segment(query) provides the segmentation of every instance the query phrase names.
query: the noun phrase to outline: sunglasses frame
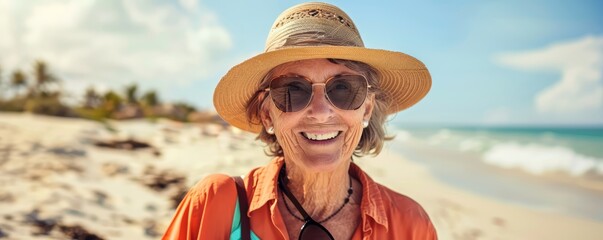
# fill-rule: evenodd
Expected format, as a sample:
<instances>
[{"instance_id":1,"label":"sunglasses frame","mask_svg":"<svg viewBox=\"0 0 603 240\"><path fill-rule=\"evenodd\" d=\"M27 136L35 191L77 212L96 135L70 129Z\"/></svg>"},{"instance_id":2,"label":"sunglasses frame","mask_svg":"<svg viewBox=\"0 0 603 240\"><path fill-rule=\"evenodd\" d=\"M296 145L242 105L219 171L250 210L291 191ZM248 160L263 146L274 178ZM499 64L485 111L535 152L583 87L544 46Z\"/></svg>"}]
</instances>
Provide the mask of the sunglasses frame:
<instances>
[{"instance_id":1,"label":"sunglasses frame","mask_svg":"<svg viewBox=\"0 0 603 240\"><path fill-rule=\"evenodd\" d=\"M372 87L365 76L360 74L338 74L328 78L325 82L321 83L312 83L312 81L306 77L301 75L283 75L272 78L269 82L268 88L263 89L266 93L271 91L272 82L277 79L284 78L300 78L305 80L310 83L311 89L311 94L308 101L305 106L295 111L284 111L277 106L278 109L284 112L297 112L307 108L310 104L314 96L314 85L323 85L323 89L325 97L330 104L334 107L340 110L356 110L361 107L369 93L369 91ZM343 76L359 76L363 78L366 86L366 95L363 100L361 104L357 108L353 109L343 109L336 106L329 97L326 86L330 81L334 79ZM273 94L270 94L272 101L276 104Z\"/></svg>"},{"instance_id":2,"label":"sunglasses frame","mask_svg":"<svg viewBox=\"0 0 603 240\"><path fill-rule=\"evenodd\" d=\"M310 218L306 220L305 221L300 230L298 240L309 240L305 238L304 237L304 233L308 228L306 228L310 225L314 225L314 227L317 227L325 233L330 239L330 240L334 240L334 238L330 232L322 225L311 218Z\"/></svg>"}]
</instances>

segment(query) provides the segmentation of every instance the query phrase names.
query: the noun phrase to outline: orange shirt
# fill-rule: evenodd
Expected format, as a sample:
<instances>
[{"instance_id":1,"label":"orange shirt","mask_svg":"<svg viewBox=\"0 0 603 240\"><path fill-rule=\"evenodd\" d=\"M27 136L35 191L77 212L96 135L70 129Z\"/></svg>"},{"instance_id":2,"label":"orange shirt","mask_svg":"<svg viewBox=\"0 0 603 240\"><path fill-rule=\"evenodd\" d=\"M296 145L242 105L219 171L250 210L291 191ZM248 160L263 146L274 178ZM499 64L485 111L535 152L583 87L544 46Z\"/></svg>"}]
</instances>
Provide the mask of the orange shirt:
<instances>
[{"instance_id":1,"label":"orange shirt","mask_svg":"<svg viewBox=\"0 0 603 240\"><path fill-rule=\"evenodd\" d=\"M350 174L362 183L363 191L361 203L361 223L356 230L352 239L381 239L430 240L437 239L435 230L427 214L419 204L410 198L395 192L375 182L356 165L352 163L350 169ZM164 234L163 239L191 240L196 239L229 239L235 206L237 199L236 185L230 176L219 174L215 174L205 178L192 187L180 204L170 225ZM288 233L277 204L279 200L277 193L277 184L278 174L283 164L283 159L277 157L266 166L254 169L244 178L248 196L250 200L248 216L250 216L251 230L261 239L288 239Z\"/></svg>"}]
</instances>

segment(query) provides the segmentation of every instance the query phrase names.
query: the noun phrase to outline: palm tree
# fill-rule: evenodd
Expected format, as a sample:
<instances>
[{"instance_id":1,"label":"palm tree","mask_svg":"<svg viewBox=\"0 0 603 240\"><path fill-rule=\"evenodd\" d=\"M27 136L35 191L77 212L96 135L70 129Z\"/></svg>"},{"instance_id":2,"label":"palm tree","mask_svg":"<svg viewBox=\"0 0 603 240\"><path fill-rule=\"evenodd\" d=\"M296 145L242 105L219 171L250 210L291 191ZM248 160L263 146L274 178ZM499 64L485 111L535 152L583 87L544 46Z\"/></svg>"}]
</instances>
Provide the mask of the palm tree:
<instances>
[{"instance_id":1,"label":"palm tree","mask_svg":"<svg viewBox=\"0 0 603 240\"><path fill-rule=\"evenodd\" d=\"M12 86L15 90L15 96L19 95L19 90L27 85L27 79L25 74L21 70L17 70L13 72L11 80L11 84Z\"/></svg>"},{"instance_id":2,"label":"palm tree","mask_svg":"<svg viewBox=\"0 0 603 240\"><path fill-rule=\"evenodd\" d=\"M150 90L141 97L141 101L144 105L149 106L155 106L159 104L159 100L157 94L155 90Z\"/></svg>"},{"instance_id":3,"label":"palm tree","mask_svg":"<svg viewBox=\"0 0 603 240\"><path fill-rule=\"evenodd\" d=\"M138 84L134 83L131 85L126 87L126 97L127 103L132 104L138 103L137 102L137 85Z\"/></svg>"},{"instance_id":4,"label":"palm tree","mask_svg":"<svg viewBox=\"0 0 603 240\"><path fill-rule=\"evenodd\" d=\"M2 69L0 65L0 102L2 99L2 93L1 95L2 91L3 79L2 73Z\"/></svg>"},{"instance_id":5,"label":"palm tree","mask_svg":"<svg viewBox=\"0 0 603 240\"><path fill-rule=\"evenodd\" d=\"M103 100L104 108L107 112L111 113L115 111L119 108L122 103L122 98L116 93L111 90L110 90L103 96Z\"/></svg>"},{"instance_id":6,"label":"palm tree","mask_svg":"<svg viewBox=\"0 0 603 240\"><path fill-rule=\"evenodd\" d=\"M89 87L86 91L84 97L84 107L87 108L96 108L100 105L102 101L101 97L96 91L93 87Z\"/></svg>"},{"instance_id":7,"label":"palm tree","mask_svg":"<svg viewBox=\"0 0 603 240\"><path fill-rule=\"evenodd\" d=\"M35 89L36 90L41 93L45 95L48 91L48 84L50 83L54 83L58 82L58 80L55 76L50 73L47 65L44 61L40 60L37 60L34 64Z\"/></svg>"}]
</instances>

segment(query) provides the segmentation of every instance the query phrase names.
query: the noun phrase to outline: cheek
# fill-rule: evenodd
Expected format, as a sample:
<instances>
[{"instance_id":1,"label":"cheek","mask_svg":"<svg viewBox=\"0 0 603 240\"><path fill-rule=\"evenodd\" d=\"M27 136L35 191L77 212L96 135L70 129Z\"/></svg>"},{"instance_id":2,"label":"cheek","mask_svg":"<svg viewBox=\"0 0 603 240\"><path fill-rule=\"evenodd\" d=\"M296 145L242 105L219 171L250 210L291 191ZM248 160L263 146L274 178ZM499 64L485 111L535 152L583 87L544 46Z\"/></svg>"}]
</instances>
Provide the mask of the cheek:
<instances>
[{"instance_id":1,"label":"cheek","mask_svg":"<svg viewBox=\"0 0 603 240\"><path fill-rule=\"evenodd\" d=\"M273 120L273 126L275 130L275 135L279 144L285 152L291 152L299 150L299 143L297 139L293 130L293 125L297 120L286 114L279 111L270 111L270 115Z\"/></svg>"},{"instance_id":2,"label":"cheek","mask_svg":"<svg viewBox=\"0 0 603 240\"><path fill-rule=\"evenodd\" d=\"M348 123L349 128L345 136L344 143L344 149L343 153L345 154L349 154L353 153L359 142L362 135L363 129L362 122L362 118L361 117L359 118L354 118L359 120L357 121L353 121Z\"/></svg>"},{"instance_id":3,"label":"cheek","mask_svg":"<svg viewBox=\"0 0 603 240\"><path fill-rule=\"evenodd\" d=\"M302 152L302 148L300 147L299 140L295 135L295 133L290 129L282 129L277 132L275 132L278 141L284 152L291 156L297 156Z\"/></svg>"}]
</instances>

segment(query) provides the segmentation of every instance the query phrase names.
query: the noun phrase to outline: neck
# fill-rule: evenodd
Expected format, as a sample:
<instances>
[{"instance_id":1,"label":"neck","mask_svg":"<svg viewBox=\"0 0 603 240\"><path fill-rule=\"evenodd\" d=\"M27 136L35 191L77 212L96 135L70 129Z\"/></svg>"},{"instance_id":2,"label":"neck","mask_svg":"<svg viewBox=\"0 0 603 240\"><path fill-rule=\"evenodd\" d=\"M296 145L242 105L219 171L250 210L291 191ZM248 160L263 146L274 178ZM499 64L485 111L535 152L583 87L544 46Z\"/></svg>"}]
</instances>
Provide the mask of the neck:
<instances>
[{"instance_id":1,"label":"neck","mask_svg":"<svg viewBox=\"0 0 603 240\"><path fill-rule=\"evenodd\" d=\"M344 199L348 196L347 190L349 189L350 180L348 172L350 164L349 162L345 162L332 171L324 172L310 172L300 167L296 167L293 163L286 164L286 170L288 181L287 187L303 207L306 212L314 219L318 221L330 215L340 207L344 203Z\"/></svg>"}]
</instances>

